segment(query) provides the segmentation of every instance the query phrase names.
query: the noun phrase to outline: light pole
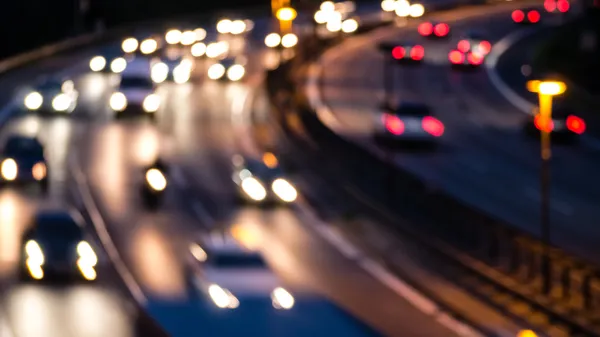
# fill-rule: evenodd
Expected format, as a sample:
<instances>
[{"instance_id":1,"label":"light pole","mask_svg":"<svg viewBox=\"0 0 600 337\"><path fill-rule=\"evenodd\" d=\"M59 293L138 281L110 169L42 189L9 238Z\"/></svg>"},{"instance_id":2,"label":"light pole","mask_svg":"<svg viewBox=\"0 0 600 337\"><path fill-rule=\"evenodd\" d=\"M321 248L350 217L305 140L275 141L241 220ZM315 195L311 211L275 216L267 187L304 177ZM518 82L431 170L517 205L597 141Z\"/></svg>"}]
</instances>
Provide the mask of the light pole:
<instances>
[{"instance_id":1,"label":"light pole","mask_svg":"<svg viewBox=\"0 0 600 337\"><path fill-rule=\"evenodd\" d=\"M551 275L549 253L549 246L551 241L550 224L550 175L551 143L550 134L553 128L552 115L552 102L553 96L559 95L565 92L567 88L565 83L557 81L544 81L534 80L527 82L527 89L531 92L538 93L539 99L539 115L534 118L538 118L541 135L541 160L540 183L541 202L540 209L540 225L541 237L543 245L542 268L542 288L544 294L549 294L551 290Z\"/></svg>"}]
</instances>

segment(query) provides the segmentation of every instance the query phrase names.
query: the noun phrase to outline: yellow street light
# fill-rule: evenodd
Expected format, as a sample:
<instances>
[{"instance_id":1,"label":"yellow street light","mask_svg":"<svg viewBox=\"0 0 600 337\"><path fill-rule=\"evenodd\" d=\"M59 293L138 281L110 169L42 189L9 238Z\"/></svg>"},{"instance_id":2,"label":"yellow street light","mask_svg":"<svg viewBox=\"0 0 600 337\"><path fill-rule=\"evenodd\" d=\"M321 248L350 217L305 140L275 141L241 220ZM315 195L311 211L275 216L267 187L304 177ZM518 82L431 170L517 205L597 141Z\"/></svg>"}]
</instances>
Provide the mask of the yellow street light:
<instances>
[{"instance_id":1,"label":"yellow street light","mask_svg":"<svg viewBox=\"0 0 600 337\"><path fill-rule=\"evenodd\" d=\"M533 80L527 82L527 88L530 92L539 93L539 94L552 96L559 95L565 92L567 88L566 84L562 82L558 81L545 81Z\"/></svg>"},{"instance_id":2,"label":"yellow street light","mask_svg":"<svg viewBox=\"0 0 600 337\"><path fill-rule=\"evenodd\" d=\"M284 7L279 9L276 13L276 17L279 21L280 25L280 33L283 35L292 32L292 21L297 17L297 13L295 9L290 7Z\"/></svg>"},{"instance_id":3,"label":"yellow street light","mask_svg":"<svg viewBox=\"0 0 600 337\"><path fill-rule=\"evenodd\" d=\"M538 335L534 332L531 330L522 330L518 333L517 337L538 337Z\"/></svg>"}]
</instances>

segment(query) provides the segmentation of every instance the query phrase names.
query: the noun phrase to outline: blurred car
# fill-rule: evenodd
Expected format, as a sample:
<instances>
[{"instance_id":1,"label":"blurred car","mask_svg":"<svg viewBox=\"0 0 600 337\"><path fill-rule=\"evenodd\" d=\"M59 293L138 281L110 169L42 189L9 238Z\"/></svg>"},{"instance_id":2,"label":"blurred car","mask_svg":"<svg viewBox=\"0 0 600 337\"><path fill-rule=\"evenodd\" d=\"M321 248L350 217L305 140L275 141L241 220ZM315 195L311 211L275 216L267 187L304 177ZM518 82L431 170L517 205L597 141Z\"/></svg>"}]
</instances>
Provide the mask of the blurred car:
<instances>
[{"instance_id":1,"label":"blurred car","mask_svg":"<svg viewBox=\"0 0 600 337\"><path fill-rule=\"evenodd\" d=\"M44 153L44 148L37 138L35 138L19 135L13 135L8 138L0 155L2 161L0 165L0 184L21 184L35 183L39 185L45 194L48 189L48 173L47 162Z\"/></svg>"},{"instance_id":2,"label":"blurred car","mask_svg":"<svg viewBox=\"0 0 600 337\"><path fill-rule=\"evenodd\" d=\"M30 228L25 233L22 241L21 264L21 277L25 279L42 280L55 277L79 278L89 281L95 280L97 276L96 267L98 262L98 258L95 251L92 247L84 229L84 222L79 214L65 210L44 210L37 213Z\"/></svg>"},{"instance_id":3,"label":"blurred car","mask_svg":"<svg viewBox=\"0 0 600 337\"><path fill-rule=\"evenodd\" d=\"M518 24L535 24L541 21L541 15L539 11L535 8L527 8L525 9L519 9L512 11L511 17L514 22Z\"/></svg>"},{"instance_id":4,"label":"blurred car","mask_svg":"<svg viewBox=\"0 0 600 337\"><path fill-rule=\"evenodd\" d=\"M163 200L165 192L169 183L167 178L169 169L167 164L159 158L152 164L144 168L144 180L141 186L141 192L142 200L145 206L152 209L157 208Z\"/></svg>"},{"instance_id":5,"label":"blurred car","mask_svg":"<svg viewBox=\"0 0 600 337\"><path fill-rule=\"evenodd\" d=\"M161 98L156 93L156 87L152 80L147 77L133 74L133 75L122 76L117 91L112 94L109 101L109 106L116 114L117 118L127 115L127 113L136 114L143 114L153 118L160 107L161 103Z\"/></svg>"},{"instance_id":6,"label":"blurred car","mask_svg":"<svg viewBox=\"0 0 600 337\"><path fill-rule=\"evenodd\" d=\"M432 21L421 22L418 27L418 31L420 35L425 37L437 39L441 38L445 38L449 37L450 33L450 27L447 23L443 23Z\"/></svg>"},{"instance_id":7,"label":"blurred car","mask_svg":"<svg viewBox=\"0 0 600 337\"><path fill-rule=\"evenodd\" d=\"M237 155L233 157L233 180L238 187L238 194L243 201L260 204L271 203L282 203L287 204L296 201L298 193L294 185L290 182L281 168L275 155L267 151L260 160L247 158Z\"/></svg>"},{"instance_id":8,"label":"blurred car","mask_svg":"<svg viewBox=\"0 0 600 337\"><path fill-rule=\"evenodd\" d=\"M421 63L424 59L425 55L425 50L423 46L418 44L412 43L407 42L394 46L391 51L392 58L401 63L410 64L417 64Z\"/></svg>"},{"instance_id":9,"label":"blurred car","mask_svg":"<svg viewBox=\"0 0 600 337\"><path fill-rule=\"evenodd\" d=\"M228 80L233 82L242 80L246 74L245 63L246 63L243 58L235 57L227 57L211 65L208 69L207 76L212 80Z\"/></svg>"},{"instance_id":10,"label":"blurred car","mask_svg":"<svg viewBox=\"0 0 600 337\"><path fill-rule=\"evenodd\" d=\"M552 114L552 118L550 123L545 123L541 115L537 114L527 117L524 127L526 134L532 137L540 137L540 131L545 130L549 131L553 140L571 142L578 140L580 135L586 132L586 124L583 118L579 117L573 112L571 108L564 106L558 106L553 109Z\"/></svg>"},{"instance_id":11,"label":"blurred car","mask_svg":"<svg viewBox=\"0 0 600 337\"><path fill-rule=\"evenodd\" d=\"M473 52L478 54L485 55L489 54L491 50L492 45L486 37L482 34L474 31L470 31L461 36L461 37L457 44L457 50L463 53Z\"/></svg>"},{"instance_id":12,"label":"blurred car","mask_svg":"<svg viewBox=\"0 0 600 337\"><path fill-rule=\"evenodd\" d=\"M192 61L184 57L181 53L177 53L171 50L171 52L166 52L155 58L151 62L151 78L156 83L162 83L166 81L173 81L179 84L187 83L191 76L193 65Z\"/></svg>"},{"instance_id":13,"label":"blurred car","mask_svg":"<svg viewBox=\"0 0 600 337\"><path fill-rule=\"evenodd\" d=\"M225 309L235 309L245 301L256 300L266 300L272 303L274 308L282 310L292 309L295 303L294 297L283 287L282 283L266 262L260 252L249 249L227 234L214 234L201 237L198 241L190 244L190 270L194 285L210 298L217 307Z\"/></svg>"},{"instance_id":14,"label":"blurred car","mask_svg":"<svg viewBox=\"0 0 600 337\"><path fill-rule=\"evenodd\" d=\"M23 105L28 111L53 114L56 113L69 113L73 112L77 105L78 93L72 80L64 80L56 78L49 78L44 80L27 92L23 100Z\"/></svg>"},{"instance_id":15,"label":"blurred car","mask_svg":"<svg viewBox=\"0 0 600 337\"><path fill-rule=\"evenodd\" d=\"M484 54L479 53L471 51L463 52L457 49L450 51L448 57L451 64L453 68L458 69L476 69L483 64L485 58Z\"/></svg>"},{"instance_id":16,"label":"blurred car","mask_svg":"<svg viewBox=\"0 0 600 337\"><path fill-rule=\"evenodd\" d=\"M569 1L567 0L545 0L544 3L544 7L547 12L552 13L567 13L570 9L571 6Z\"/></svg>"},{"instance_id":17,"label":"blurred car","mask_svg":"<svg viewBox=\"0 0 600 337\"><path fill-rule=\"evenodd\" d=\"M125 56L120 53L116 53L106 52L105 54L93 56L90 60L89 65L90 69L94 72L107 73L121 73L126 69L129 56Z\"/></svg>"},{"instance_id":18,"label":"blurred car","mask_svg":"<svg viewBox=\"0 0 600 337\"><path fill-rule=\"evenodd\" d=\"M381 111L376 122L376 127L374 137L377 144L384 145L388 145L409 144L435 146L439 138L444 134L445 130L444 124L436 118L430 108L423 103L411 102L401 102L397 108L389 106L382 106Z\"/></svg>"}]
</instances>

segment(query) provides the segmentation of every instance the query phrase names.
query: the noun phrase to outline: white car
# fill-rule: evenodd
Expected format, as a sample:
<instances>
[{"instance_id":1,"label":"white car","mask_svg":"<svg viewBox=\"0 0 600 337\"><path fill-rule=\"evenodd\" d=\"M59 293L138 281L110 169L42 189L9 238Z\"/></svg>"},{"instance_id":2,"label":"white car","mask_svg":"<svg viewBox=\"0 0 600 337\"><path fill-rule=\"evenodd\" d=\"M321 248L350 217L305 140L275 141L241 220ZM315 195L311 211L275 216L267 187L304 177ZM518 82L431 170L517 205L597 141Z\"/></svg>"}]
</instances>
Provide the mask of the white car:
<instances>
[{"instance_id":1,"label":"white car","mask_svg":"<svg viewBox=\"0 0 600 337\"><path fill-rule=\"evenodd\" d=\"M190 268L194 285L211 300L218 307L224 309L234 309L244 304L244 300L261 299L270 299L274 308L282 310L289 310L293 308L295 301L294 297L283 286L280 280L268 266L261 253L248 249L230 236L221 234L208 236L200 238L199 242L195 242L190 245Z\"/></svg>"},{"instance_id":2,"label":"white car","mask_svg":"<svg viewBox=\"0 0 600 337\"><path fill-rule=\"evenodd\" d=\"M43 81L27 92L23 100L23 105L28 111L44 113L69 113L73 112L77 105L78 93L75 89L74 84L72 80L64 80L53 78L51 78Z\"/></svg>"},{"instance_id":3,"label":"white car","mask_svg":"<svg viewBox=\"0 0 600 337\"><path fill-rule=\"evenodd\" d=\"M141 112L153 118L155 112L157 112L161 104L161 98L156 93L156 89L155 85L149 78L138 75L124 75L121 79L117 91L111 95L109 103L111 109L116 113L118 118L128 112L137 113Z\"/></svg>"},{"instance_id":4,"label":"white car","mask_svg":"<svg viewBox=\"0 0 600 337\"><path fill-rule=\"evenodd\" d=\"M211 65L208 69L207 77L212 80L219 80L226 79L233 82L239 81L243 79L246 75L245 60L242 58L228 57L223 59L218 62Z\"/></svg>"}]
</instances>

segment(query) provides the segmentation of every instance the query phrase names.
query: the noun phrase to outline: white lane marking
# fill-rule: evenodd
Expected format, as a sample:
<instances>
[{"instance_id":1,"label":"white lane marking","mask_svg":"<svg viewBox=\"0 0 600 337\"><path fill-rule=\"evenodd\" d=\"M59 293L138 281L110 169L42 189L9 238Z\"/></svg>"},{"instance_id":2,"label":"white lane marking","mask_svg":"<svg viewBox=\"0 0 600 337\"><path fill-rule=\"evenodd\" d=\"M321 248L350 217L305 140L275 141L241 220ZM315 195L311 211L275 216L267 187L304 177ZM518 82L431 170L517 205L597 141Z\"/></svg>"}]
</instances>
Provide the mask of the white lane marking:
<instances>
[{"instance_id":1,"label":"white lane marking","mask_svg":"<svg viewBox=\"0 0 600 337\"><path fill-rule=\"evenodd\" d=\"M83 205L89 214L93 225L100 240L112 263L132 295L141 306L146 306L147 300L142 289L126 266L108 231L107 226L92 195L88 181L84 173L77 160L75 153L72 153L68 159L68 163L71 173L75 179L77 191Z\"/></svg>"}]
</instances>

